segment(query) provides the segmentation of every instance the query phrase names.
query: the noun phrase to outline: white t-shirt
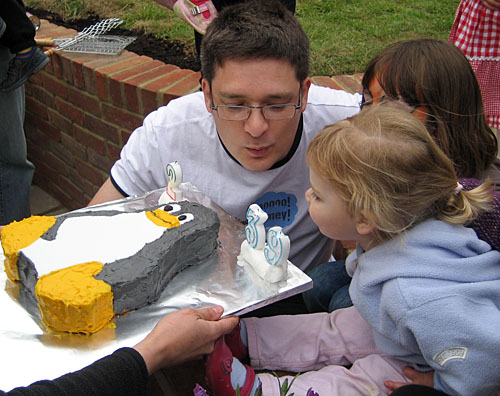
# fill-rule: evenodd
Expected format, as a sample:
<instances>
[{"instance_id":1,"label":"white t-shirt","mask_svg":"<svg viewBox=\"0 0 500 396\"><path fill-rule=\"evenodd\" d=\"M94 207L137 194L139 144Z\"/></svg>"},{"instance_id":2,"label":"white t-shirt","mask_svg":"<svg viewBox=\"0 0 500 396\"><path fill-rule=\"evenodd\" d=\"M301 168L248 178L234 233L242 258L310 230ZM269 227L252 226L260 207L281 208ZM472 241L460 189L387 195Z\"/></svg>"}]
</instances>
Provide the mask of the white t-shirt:
<instances>
[{"instance_id":1,"label":"white t-shirt","mask_svg":"<svg viewBox=\"0 0 500 396\"><path fill-rule=\"evenodd\" d=\"M236 219L244 220L249 205L256 203L269 214L265 227L280 225L291 240L290 261L302 269L312 268L328 259L326 249L330 242L328 238L324 237L310 218L304 193L310 187L308 170L305 160L306 150L311 140L326 126L355 114L359 111L360 95L312 85L309 91L307 107L303 115L303 130L300 142L294 155L280 167L262 172L249 171L229 156L219 139L213 117L206 109L202 91L187 95L172 101L147 116L143 125L135 130L121 152L121 157L110 170L113 183L127 195L138 195L167 185L166 165L176 160L181 167L184 181L190 182Z\"/></svg>"}]
</instances>

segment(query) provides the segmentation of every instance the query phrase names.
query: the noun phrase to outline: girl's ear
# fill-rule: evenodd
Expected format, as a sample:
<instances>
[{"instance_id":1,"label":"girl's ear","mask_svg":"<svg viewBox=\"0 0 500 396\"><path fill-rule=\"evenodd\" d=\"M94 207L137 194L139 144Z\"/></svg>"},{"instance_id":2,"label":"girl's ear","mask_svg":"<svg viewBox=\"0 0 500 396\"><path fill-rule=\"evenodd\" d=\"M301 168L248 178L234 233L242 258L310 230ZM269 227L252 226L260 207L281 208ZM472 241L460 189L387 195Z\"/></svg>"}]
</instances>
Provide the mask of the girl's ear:
<instances>
[{"instance_id":1,"label":"girl's ear","mask_svg":"<svg viewBox=\"0 0 500 396\"><path fill-rule=\"evenodd\" d=\"M370 213L362 210L356 223L356 230L359 235L361 235L365 236L370 234L374 231L375 227L375 223L373 219L373 215Z\"/></svg>"}]
</instances>

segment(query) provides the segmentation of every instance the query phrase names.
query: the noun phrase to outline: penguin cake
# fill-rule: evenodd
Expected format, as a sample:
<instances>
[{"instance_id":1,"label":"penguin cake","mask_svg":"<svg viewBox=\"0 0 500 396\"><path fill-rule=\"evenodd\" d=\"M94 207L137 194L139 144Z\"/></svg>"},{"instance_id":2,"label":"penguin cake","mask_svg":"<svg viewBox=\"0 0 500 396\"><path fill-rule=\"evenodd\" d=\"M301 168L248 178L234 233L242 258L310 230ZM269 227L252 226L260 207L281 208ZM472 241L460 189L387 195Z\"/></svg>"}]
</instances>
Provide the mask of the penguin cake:
<instances>
[{"instance_id":1,"label":"penguin cake","mask_svg":"<svg viewBox=\"0 0 500 396\"><path fill-rule=\"evenodd\" d=\"M42 320L49 329L77 333L94 333L110 323L114 316L143 307L156 301L172 278L186 268L200 263L216 253L218 243L219 219L215 212L200 204L186 201L172 202L133 212L124 212L116 210L81 211L68 213L58 217L48 216L34 216L5 226L1 231L1 241L5 257L5 271L12 281L18 282L36 299Z\"/></svg>"}]
</instances>

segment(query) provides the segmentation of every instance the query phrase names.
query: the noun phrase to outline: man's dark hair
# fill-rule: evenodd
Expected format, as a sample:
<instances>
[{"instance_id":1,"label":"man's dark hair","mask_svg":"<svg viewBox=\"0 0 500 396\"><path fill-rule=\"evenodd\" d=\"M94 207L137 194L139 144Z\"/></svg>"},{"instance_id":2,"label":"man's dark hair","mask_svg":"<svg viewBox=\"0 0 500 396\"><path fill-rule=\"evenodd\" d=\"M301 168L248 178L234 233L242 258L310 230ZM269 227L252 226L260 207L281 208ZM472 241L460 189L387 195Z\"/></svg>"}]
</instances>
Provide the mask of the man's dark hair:
<instances>
[{"instance_id":1,"label":"man's dark hair","mask_svg":"<svg viewBox=\"0 0 500 396\"><path fill-rule=\"evenodd\" d=\"M225 7L209 26L202 42L201 49L201 65L203 77L210 82L213 80L217 67L221 67L226 59L248 59L269 58L288 61L295 70L297 78L302 83L309 75L309 41L307 36L296 18L277 0L254 0Z\"/></svg>"}]
</instances>

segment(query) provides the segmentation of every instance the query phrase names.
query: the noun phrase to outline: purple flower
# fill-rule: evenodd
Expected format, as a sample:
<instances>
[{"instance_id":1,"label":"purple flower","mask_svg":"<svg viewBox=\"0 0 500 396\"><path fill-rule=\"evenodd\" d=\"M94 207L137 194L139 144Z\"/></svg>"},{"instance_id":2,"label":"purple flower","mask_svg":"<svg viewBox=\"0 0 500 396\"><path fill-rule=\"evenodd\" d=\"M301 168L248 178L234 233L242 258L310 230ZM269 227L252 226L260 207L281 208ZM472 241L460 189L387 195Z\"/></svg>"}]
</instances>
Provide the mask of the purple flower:
<instances>
[{"instance_id":1,"label":"purple flower","mask_svg":"<svg viewBox=\"0 0 500 396\"><path fill-rule=\"evenodd\" d=\"M319 394L315 392L312 388L313 387L309 388L306 394L306 396L319 396Z\"/></svg>"},{"instance_id":2,"label":"purple flower","mask_svg":"<svg viewBox=\"0 0 500 396\"><path fill-rule=\"evenodd\" d=\"M206 390L197 383L194 389L193 390L194 396L208 396L208 394Z\"/></svg>"}]
</instances>

